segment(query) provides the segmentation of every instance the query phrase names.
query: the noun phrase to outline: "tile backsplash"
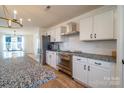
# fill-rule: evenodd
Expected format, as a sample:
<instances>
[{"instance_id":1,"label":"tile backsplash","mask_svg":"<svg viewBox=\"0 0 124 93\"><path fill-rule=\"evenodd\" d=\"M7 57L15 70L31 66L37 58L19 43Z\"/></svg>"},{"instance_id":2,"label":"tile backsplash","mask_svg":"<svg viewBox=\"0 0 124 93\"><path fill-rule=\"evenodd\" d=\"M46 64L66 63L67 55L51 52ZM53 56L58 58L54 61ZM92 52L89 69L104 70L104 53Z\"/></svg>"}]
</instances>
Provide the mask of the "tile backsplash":
<instances>
[{"instance_id":1,"label":"tile backsplash","mask_svg":"<svg viewBox=\"0 0 124 93\"><path fill-rule=\"evenodd\" d=\"M79 51L80 51L88 53L98 54L105 55L112 55L112 51L115 50L116 50L116 40L112 40L100 41L87 41L83 42L85 41L80 41L79 39L79 35L73 35L69 36L65 36L64 38L64 42L62 43L60 43L60 49L63 50Z\"/></svg>"}]
</instances>

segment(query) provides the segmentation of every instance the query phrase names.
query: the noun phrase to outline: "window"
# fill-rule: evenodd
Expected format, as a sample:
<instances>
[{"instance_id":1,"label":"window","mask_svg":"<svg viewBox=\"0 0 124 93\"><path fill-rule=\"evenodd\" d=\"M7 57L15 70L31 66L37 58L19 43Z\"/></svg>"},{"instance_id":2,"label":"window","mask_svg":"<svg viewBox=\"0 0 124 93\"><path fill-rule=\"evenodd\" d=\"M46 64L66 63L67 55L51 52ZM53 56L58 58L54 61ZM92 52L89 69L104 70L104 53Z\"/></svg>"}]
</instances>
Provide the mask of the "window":
<instances>
[{"instance_id":1,"label":"window","mask_svg":"<svg viewBox=\"0 0 124 93\"><path fill-rule=\"evenodd\" d=\"M13 51L23 51L24 49L24 37L20 35L15 36L9 35L5 35L4 38L4 42L3 40L4 45L4 49L2 50Z\"/></svg>"}]
</instances>

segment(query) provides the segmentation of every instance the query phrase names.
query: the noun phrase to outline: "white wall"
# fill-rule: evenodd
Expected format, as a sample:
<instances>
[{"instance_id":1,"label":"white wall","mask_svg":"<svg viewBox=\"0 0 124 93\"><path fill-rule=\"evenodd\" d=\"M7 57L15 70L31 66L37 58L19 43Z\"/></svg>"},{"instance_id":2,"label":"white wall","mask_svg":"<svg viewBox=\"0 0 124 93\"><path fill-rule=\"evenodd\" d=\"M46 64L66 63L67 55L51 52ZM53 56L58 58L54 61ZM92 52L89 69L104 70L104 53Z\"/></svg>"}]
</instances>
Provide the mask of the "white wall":
<instances>
[{"instance_id":1,"label":"white wall","mask_svg":"<svg viewBox=\"0 0 124 93\"><path fill-rule=\"evenodd\" d=\"M119 31L118 35L117 50L117 56L118 54L117 58L116 73L117 77L119 77L120 81L119 80L120 85L117 87L124 87L124 65L122 65L122 59L124 59L124 6L118 6L118 20L119 18L118 23L118 29Z\"/></svg>"},{"instance_id":2,"label":"white wall","mask_svg":"<svg viewBox=\"0 0 124 93\"><path fill-rule=\"evenodd\" d=\"M45 28L37 28L37 30L33 36L34 48L34 54L37 55L38 55L38 51L39 53L41 49L42 51L42 44L41 46L42 42L42 35L44 35Z\"/></svg>"},{"instance_id":3,"label":"white wall","mask_svg":"<svg viewBox=\"0 0 124 93\"><path fill-rule=\"evenodd\" d=\"M16 35L24 35L25 44L24 42L25 45L24 46L24 51L27 53L33 53L34 54L35 53L37 44L36 43L36 37L35 37L37 33L38 36L39 32L38 34L39 30L39 27L24 27L20 29L8 29L0 28L0 52L2 52L2 36L6 34L14 34L14 30L16 30Z\"/></svg>"},{"instance_id":4,"label":"white wall","mask_svg":"<svg viewBox=\"0 0 124 93\"><path fill-rule=\"evenodd\" d=\"M45 35L46 29L47 28L40 28L39 33L40 31L39 35L40 33L40 43L41 53L42 51L42 35Z\"/></svg>"},{"instance_id":5,"label":"white wall","mask_svg":"<svg viewBox=\"0 0 124 93\"><path fill-rule=\"evenodd\" d=\"M0 28L0 34L14 34L14 29L16 31L16 34L23 35L31 35L35 34L35 30L36 31L38 27L22 27L24 28L15 29L4 28Z\"/></svg>"},{"instance_id":6,"label":"white wall","mask_svg":"<svg viewBox=\"0 0 124 93\"><path fill-rule=\"evenodd\" d=\"M38 28L36 32L33 36L33 40L34 48L34 55L37 55L38 54L39 44L39 39L40 41L39 36L39 30Z\"/></svg>"},{"instance_id":7,"label":"white wall","mask_svg":"<svg viewBox=\"0 0 124 93\"><path fill-rule=\"evenodd\" d=\"M1 53L3 48L2 41L2 34L0 34L0 53Z\"/></svg>"},{"instance_id":8,"label":"white wall","mask_svg":"<svg viewBox=\"0 0 124 93\"><path fill-rule=\"evenodd\" d=\"M33 35L24 35L24 52L27 53L34 53L34 48L33 39Z\"/></svg>"}]
</instances>

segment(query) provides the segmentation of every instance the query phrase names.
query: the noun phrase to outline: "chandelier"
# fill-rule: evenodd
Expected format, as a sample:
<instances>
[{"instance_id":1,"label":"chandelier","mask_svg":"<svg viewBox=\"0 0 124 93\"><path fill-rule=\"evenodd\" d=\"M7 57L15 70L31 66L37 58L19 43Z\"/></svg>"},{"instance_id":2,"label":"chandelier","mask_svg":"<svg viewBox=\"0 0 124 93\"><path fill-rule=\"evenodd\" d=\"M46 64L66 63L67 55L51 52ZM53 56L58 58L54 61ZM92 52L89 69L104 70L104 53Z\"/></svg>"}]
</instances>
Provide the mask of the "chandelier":
<instances>
[{"instance_id":1,"label":"chandelier","mask_svg":"<svg viewBox=\"0 0 124 93\"><path fill-rule=\"evenodd\" d=\"M13 17L11 16L11 12L10 14L6 6L4 5L2 5L1 8L3 12L3 13L2 17L0 14L0 21L1 25L0 23L0 29L1 27L4 28L16 28L23 27L22 22L22 18L18 19L17 18L17 12L15 9L13 12ZM3 26L2 23L5 23Z\"/></svg>"}]
</instances>

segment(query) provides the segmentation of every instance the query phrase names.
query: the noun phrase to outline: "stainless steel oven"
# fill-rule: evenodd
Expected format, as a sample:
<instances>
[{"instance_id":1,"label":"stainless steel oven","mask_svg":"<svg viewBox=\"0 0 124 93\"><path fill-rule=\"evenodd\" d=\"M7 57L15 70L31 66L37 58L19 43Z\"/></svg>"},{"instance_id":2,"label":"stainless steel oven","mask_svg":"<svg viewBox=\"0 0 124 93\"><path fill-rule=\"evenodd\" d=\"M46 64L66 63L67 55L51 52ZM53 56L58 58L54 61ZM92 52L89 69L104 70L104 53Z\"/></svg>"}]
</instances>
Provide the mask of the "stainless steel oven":
<instances>
[{"instance_id":1,"label":"stainless steel oven","mask_svg":"<svg viewBox=\"0 0 124 93\"><path fill-rule=\"evenodd\" d=\"M72 76L72 54L68 53L65 53L63 52L59 54L60 60L59 64L58 65L58 69L71 76Z\"/></svg>"}]
</instances>

